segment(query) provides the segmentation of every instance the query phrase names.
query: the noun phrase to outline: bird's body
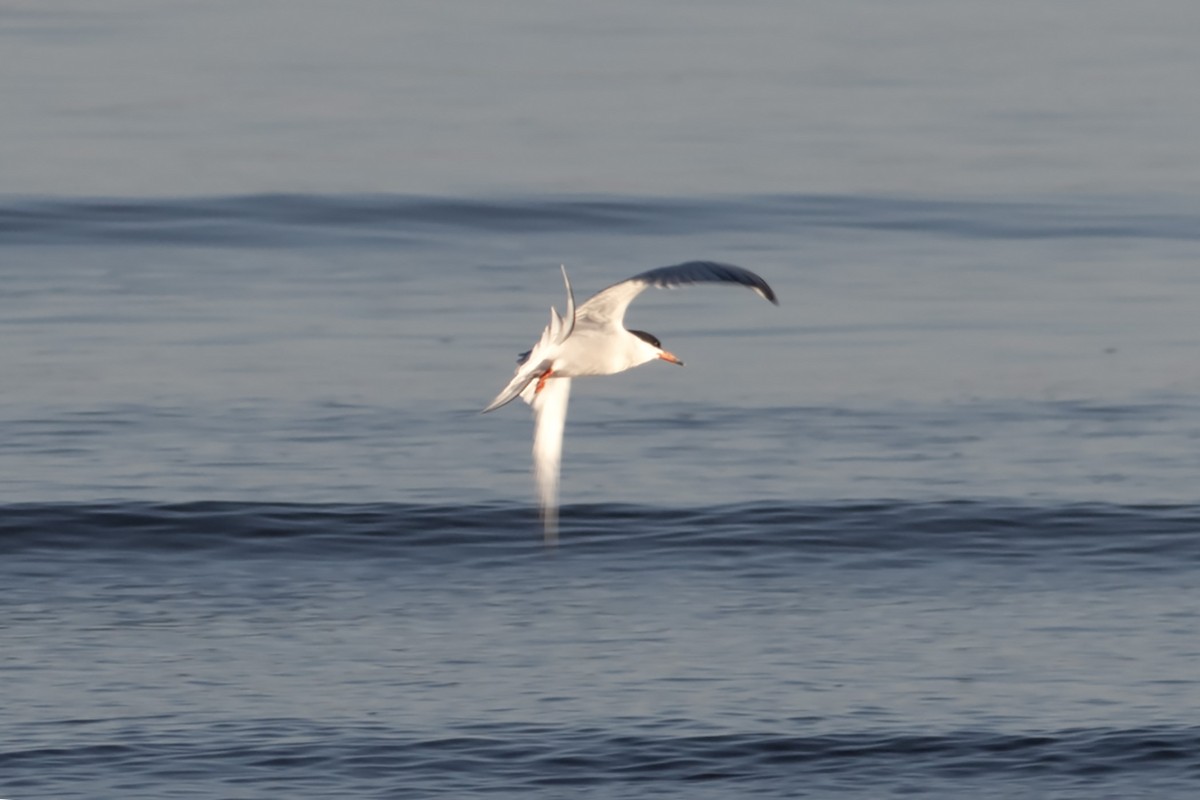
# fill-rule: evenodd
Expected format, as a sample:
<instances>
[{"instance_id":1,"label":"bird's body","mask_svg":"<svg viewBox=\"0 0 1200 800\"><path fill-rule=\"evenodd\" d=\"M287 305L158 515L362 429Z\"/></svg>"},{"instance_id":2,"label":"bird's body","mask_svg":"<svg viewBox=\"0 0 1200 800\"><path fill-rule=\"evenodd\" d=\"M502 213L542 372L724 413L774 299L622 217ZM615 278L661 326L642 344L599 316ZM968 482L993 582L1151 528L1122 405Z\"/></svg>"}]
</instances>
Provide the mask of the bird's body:
<instances>
[{"instance_id":1,"label":"bird's body","mask_svg":"<svg viewBox=\"0 0 1200 800\"><path fill-rule=\"evenodd\" d=\"M650 270L602 290L576 309L572 289L564 267L562 271L567 291L566 314L560 315L552 307L550 321L537 344L520 358L514 378L484 410L485 414L508 403L519 396L532 407L535 417L533 460L547 542L556 539L558 482L562 438L572 378L616 374L656 359L682 365L678 358L664 349L658 339L649 333L625 329L623 320L628 304L649 286L668 288L699 283L728 283L747 287L777 305L773 291L760 276L740 267L714 262L696 261Z\"/></svg>"},{"instance_id":2,"label":"bird's body","mask_svg":"<svg viewBox=\"0 0 1200 800\"><path fill-rule=\"evenodd\" d=\"M648 350L646 342L623 328L599 327L577 323L575 331L561 346L552 366L555 375L563 378L608 375L622 372L658 357L657 353Z\"/></svg>"}]
</instances>

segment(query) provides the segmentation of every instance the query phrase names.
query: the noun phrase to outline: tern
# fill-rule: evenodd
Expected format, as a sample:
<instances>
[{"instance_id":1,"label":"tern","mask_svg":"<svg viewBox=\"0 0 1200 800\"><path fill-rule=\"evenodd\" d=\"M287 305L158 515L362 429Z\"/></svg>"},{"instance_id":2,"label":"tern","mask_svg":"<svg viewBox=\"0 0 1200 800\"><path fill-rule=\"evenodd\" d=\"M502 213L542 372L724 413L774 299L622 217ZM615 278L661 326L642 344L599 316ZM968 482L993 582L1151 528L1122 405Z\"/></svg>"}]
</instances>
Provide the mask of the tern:
<instances>
[{"instance_id":1,"label":"tern","mask_svg":"<svg viewBox=\"0 0 1200 800\"><path fill-rule=\"evenodd\" d=\"M549 323L536 344L520 356L513 379L481 413L488 413L520 397L533 409L535 424L533 451L534 471L546 543L553 544L557 539L558 495L562 440L572 378L616 374L657 359L682 366L680 358L663 348L658 338L644 331L627 329L622 322L629 304L648 287L671 288L702 283L719 283L744 286L778 306L774 292L762 277L742 267L710 261L694 261L648 270L604 289L576 308L571 284L564 265L562 273L567 295L566 312L561 316L552 306Z\"/></svg>"}]
</instances>

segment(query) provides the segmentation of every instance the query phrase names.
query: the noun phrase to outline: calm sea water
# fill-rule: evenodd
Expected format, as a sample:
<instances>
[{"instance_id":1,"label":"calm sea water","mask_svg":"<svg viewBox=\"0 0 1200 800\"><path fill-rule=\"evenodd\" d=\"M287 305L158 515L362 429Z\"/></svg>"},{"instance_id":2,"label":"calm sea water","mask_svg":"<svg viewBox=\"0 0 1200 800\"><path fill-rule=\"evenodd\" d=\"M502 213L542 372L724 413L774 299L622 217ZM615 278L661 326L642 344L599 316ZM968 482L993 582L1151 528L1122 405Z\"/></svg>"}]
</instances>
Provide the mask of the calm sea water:
<instances>
[{"instance_id":1,"label":"calm sea water","mask_svg":"<svg viewBox=\"0 0 1200 800\"><path fill-rule=\"evenodd\" d=\"M845 3L821 9L657 3L581 11L528 2L435 9L396 4L181 4L125 1L93 6L18 4L0 13L0 74L17 77L0 124L0 562L0 798L496 797L1193 798L1200 789L1200 501L1199 206L1190 85L1197 65L1191 4L1160 2L1148 12L1054 4ZM565 440L561 546L543 547L529 473L530 420L521 406L479 416L561 297L558 264L566 264L581 298L636 271L698 257L757 270L779 293L779 309L744 291L707 286L641 296L628 317L688 362L577 383Z\"/></svg>"}]
</instances>

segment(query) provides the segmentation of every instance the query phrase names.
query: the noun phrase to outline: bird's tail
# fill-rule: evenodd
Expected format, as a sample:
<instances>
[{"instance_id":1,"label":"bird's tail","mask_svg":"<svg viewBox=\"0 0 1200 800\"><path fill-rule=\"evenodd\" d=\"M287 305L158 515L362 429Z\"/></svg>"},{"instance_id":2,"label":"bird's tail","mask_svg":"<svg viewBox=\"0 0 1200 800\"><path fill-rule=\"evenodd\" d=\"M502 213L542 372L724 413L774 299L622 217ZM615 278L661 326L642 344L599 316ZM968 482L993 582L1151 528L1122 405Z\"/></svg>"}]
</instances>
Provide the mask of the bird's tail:
<instances>
[{"instance_id":1,"label":"bird's tail","mask_svg":"<svg viewBox=\"0 0 1200 800\"><path fill-rule=\"evenodd\" d=\"M573 291L564 265L562 271L567 297L566 313L560 316L553 306L550 310L550 322L544 330L538 343L529 351L523 354L518 362L518 367L511 381L481 413L486 413L503 406L520 396L530 403L531 397L524 392L534 378L540 378L544 371L550 367L557 350L574 331L576 314Z\"/></svg>"}]
</instances>

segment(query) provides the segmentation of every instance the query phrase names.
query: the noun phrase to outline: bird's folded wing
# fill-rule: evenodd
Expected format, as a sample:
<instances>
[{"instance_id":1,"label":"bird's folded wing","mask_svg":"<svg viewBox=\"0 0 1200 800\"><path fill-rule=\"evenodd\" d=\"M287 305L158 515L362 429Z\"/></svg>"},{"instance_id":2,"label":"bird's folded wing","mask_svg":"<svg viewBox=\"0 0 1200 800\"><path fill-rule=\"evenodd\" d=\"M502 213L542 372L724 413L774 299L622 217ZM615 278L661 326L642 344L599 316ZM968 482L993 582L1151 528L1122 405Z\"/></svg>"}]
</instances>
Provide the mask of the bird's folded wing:
<instances>
[{"instance_id":1,"label":"bird's folded wing","mask_svg":"<svg viewBox=\"0 0 1200 800\"><path fill-rule=\"evenodd\" d=\"M481 413L487 413L503 406L520 396L525 389L533 384L534 379L539 377L552 364L551 359L535 363L528 361L524 363L510 382Z\"/></svg>"},{"instance_id":2,"label":"bird's folded wing","mask_svg":"<svg viewBox=\"0 0 1200 800\"><path fill-rule=\"evenodd\" d=\"M481 413L486 413L503 406L520 396L523 390L536 378L541 376L553 364L553 355L559 344L564 324L563 318L552 307L550 323L544 330L540 340L529 352L524 354L519 363L514 376L509 383Z\"/></svg>"},{"instance_id":3,"label":"bird's folded wing","mask_svg":"<svg viewBox=\"0 0 1200 800\"><path fill-rule=\"evenodd\" d=\"M519 396L535 377L540 377L552 364L558 348L571 334L575 328L576 311L573 293L564 265L562 270L567 296L566 315L559 315L555 308L550 308L550 320L537 343L532 349L521 356L513 379L481 413L486 413L507 404ZM526 402L531 402L531 396L526 396Z\"/></svg>"}]
</instances>

